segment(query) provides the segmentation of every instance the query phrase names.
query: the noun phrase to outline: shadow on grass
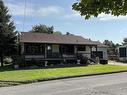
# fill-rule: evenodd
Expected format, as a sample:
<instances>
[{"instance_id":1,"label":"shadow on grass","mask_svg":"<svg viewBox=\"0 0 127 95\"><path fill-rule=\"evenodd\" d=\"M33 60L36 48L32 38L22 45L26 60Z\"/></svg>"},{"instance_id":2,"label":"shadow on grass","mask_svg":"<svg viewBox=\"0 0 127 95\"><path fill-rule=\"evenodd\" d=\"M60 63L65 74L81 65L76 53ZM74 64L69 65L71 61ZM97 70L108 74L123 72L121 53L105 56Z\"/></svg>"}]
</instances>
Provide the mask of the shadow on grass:
<instances>
[{"instance_id":1,"label":"shadow on grass","mask_svg":"<svg viewBox=\"0 0 127 95\"><path fill-rule=\"evenodd\" d=\"M7 66L0 67L0 72L8 71L12 71L16 69L13 68L13 65L5 65Z\"/></svg>"}]
</instances>

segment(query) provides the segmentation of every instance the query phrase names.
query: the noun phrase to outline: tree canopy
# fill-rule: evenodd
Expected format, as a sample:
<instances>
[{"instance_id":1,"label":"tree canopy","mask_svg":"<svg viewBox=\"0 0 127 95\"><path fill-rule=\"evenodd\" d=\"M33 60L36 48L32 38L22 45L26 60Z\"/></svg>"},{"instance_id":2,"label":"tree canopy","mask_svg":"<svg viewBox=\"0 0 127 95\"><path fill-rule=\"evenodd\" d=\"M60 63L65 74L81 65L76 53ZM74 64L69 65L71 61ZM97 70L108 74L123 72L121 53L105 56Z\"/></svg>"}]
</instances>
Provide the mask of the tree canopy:
<instances>
[{"instance_id":1,"label":"tree canopy","mask_svg":"<svg viewBox=\"0 0 127 95\"><path fill-rule=\"evenodd\" d=\"M54 31L54 27L52 25L51 27L41 24L40 24L33 26L31 31L30 29L30 32L41 33L53 34Z\"/></svg>"},{"instance_id":2,"label":"tree canopy","mask_svg":"<svg viewBox=\"0 0 127 95\"><path fill-rule=\"evenodd\" d=\"M80 12L81 16L85 16L85 19L90 19L88 18L95 16L93 17L97 17L99 14L103 13L106 14L110 14L116 16L122 15L126 15L127 13L127 0L78 0L77 2L72 5L73 10L75 10L79 12Z\"/></svg>"},{"instance_id":3,"label":"tree canopy","mask_svg":"<svg viewBox=\"0 0 127 95\"><path fill-rule=\"evenodd\" d=\"M1 62L1 66L3 66L3 60L4 56L8 56L15 53L16 51L16 36L15 27L13 21L11 21L11 14L10 16L8 12L9 12L8 8L3 4L5 3L1 0L0 1L0 52Z\"/></svg>"},{"instance_id":4,"label":"tree canopy","mask_svg":"<svg viewBox=\"0 0 127 95\"><path fill-rule=\"evenodd\" d=\"M117 52L116 49L119 45L120 46L117 42L116 44L111 41L107 40L104 40L103 44L108 46L108 50L107 50L109 57L109 59L114 59L115 58L116 60L115 56L117 56Z\"/></svg>"},{"instance_id":5,"label":"tree canopy","mask_svg":"<svg viewBox=\"0 0 127 95\"><path fill-rule=\"evenodd\" d=\"M122 45L123 43L123 45L127 45L127 38L124 38L123 41Z\"/></svg>"},{"instance_id":6,"label":"tree canopy","mask_svg":"<svg viewBox=\"0 0 127 95\"><path fill-rule=\"evenodd\" d=\"M57 31L52 33L55 35L61 35L63 34L59 31Z\"/></svg>"},{"instance_id":7,"label":"tree canopy","mask_svg":"<svg viewBox=\"0 0 127 95\"><path fill-rule=\"evenodd\" d=\"M66 35L74 35L72 33L68 32L66 32Z\"/></svg>"}]
</instances>

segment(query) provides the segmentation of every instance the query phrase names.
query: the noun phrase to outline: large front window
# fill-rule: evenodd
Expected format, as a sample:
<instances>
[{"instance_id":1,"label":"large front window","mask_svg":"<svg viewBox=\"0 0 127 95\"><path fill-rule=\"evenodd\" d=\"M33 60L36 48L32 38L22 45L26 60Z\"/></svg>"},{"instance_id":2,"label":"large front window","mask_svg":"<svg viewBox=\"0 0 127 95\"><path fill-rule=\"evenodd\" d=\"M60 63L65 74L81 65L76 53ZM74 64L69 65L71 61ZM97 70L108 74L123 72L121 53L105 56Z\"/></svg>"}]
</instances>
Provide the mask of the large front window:
<instances>
[{"instance_id":1,"label":"large front window","mask_svg":"<svg viewBox=\"0 0 127 95\"><path fill-rule=\"evenodd\" d=\"M45 50L44 45L42 44L36 44L32 43L34 44L28 43L24 45L25 49L24 47L25 51L25 54L44 54Z\"/></svg>"},{"instance_id":2,"label":"large front window","mask_svg":"<svg viewBox=\"0 0 127 95\"><path fill-rule=\"evenodd\" d=\"M74 54L74 45L61 45L60 48L60 52L63 54Z\"/></svg>"}]
</instances>

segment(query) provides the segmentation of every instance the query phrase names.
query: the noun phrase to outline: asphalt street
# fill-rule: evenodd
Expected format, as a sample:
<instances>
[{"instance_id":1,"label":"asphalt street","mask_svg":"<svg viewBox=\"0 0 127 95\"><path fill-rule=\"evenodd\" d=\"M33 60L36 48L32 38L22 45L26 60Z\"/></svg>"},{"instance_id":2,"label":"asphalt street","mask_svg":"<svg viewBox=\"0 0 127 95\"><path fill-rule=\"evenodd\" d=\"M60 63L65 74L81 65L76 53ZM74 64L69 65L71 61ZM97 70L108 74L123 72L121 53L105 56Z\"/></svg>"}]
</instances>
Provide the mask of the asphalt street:
<instances>
[{"instance_id":1,"label":"asphalt street","mask_svg":"<svg viewBox=\"0 0 127 95\"><path fill-rule=\"evenodd\" d=\"M12 87L8 87L0 88L0 95L127 95L127 72L125 72L123 73L110 74L104 75L90 76L86 77L82 77L66 79L50 81L41 82L29 84L16 86Z\"/></svg>"}]
</instances>

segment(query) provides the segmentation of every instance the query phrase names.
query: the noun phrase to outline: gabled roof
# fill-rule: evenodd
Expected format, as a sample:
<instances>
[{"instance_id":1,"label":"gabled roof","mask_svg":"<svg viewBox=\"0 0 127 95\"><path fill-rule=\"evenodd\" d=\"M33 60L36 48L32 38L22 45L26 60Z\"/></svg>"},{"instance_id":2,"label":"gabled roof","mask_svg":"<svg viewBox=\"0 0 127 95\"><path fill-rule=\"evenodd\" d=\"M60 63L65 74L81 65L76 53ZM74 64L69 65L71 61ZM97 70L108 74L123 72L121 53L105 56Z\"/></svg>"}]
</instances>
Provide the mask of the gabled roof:
<instances>
[{"instance_id":1,"label":"gabled roof","mask_svg":"<svg viewBox=\"0 0 127 95\"><path fill-rule=\"evenodd\" d=\"M63 44L78 44L93 45L98 45L98 43L94 41L92 41L88 39L86 39L80 36L70 35L58 35L52 34L38 33L25 32L21 32L20 37L20 42L36 43L48 43Z\"/></svg>"}]
</instances>

